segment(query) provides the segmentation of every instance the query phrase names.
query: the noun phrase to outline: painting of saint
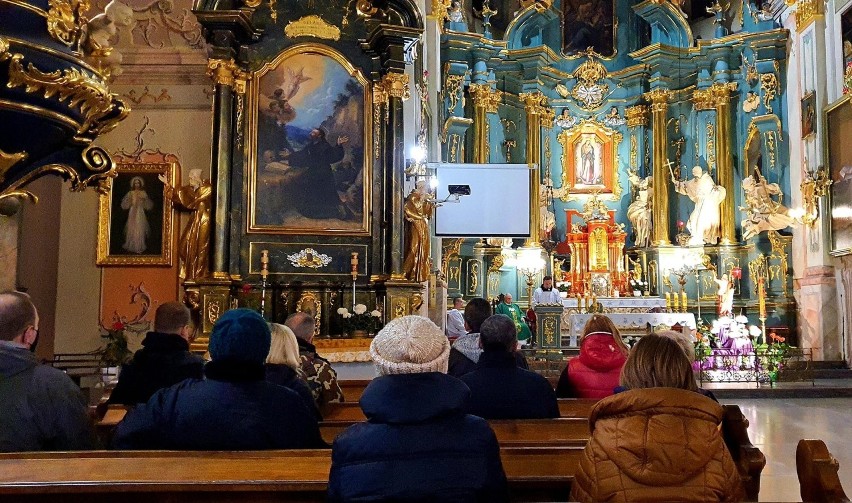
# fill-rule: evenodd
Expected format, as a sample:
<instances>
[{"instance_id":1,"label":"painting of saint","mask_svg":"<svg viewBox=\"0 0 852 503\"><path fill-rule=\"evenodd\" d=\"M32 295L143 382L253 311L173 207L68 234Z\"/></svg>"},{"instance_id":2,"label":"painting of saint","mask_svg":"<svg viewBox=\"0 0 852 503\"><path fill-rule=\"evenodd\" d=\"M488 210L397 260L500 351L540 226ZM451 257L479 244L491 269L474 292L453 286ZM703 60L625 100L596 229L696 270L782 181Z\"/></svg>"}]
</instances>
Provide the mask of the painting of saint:
<instances>
[{"instance_id":1,"label":"painting of saint","mask_svg":"<svg viewBox=\"0 0 852 503\"><path fill-rule=\"evenodd\" d=\"M816 121L816 111L815 94L811 92L802 98L801 104L802 112L802 139L807 138L815 133Z\"/></svg>"},{"instance_id":2,"label":"painting of saint","mask_svg":"<svg viewBox=\"0 0 852 503\"><path fill-rule=\"evenodd\" d=\"M367 232L368 213L366 209L369 169L365 124L366 80L346 60L331 49L318 46L303 47L299 49L289 49L258 72L253 97L257 124L252 199L251 230L286 233Z\"/></svg>"},{"instance_id":3,"label":"painting of saint","mask_svg":"<svg viewBox=\"0 0 852 503\"><path fill-rule=\"evenodd\" d=\"M584 135L583 139L578 144L575 152L576 158L575 166L576 168L576 185L603 185L603 170L601 164L601 145L594 135Z\"/></svg>"},{"instance_id":4,"label":"painting of saint","mask_svg":"<svg viewBox=\"0 0 852 503\"><path fill-rule=\"evenodd\" d=\"M120 173L113 183L112 196L113 200L111 208L109 254L115 256L161 255L162 251L163 187L163 183L157 178L157 174L128 174Z\"/></svg>"},{"instance_id":5,"label":"painting of saint","mask_svg":"<svg viewBox=\"0 0 852 503\"><path fill-rule=\"evenodd\" d=\"M614 0L563 0L563 19L565 19L563 45L563 52L568 55L584 52L590 48L603 57L611 57L615 55L616 49L615 43Z\"/></svg>"}]
</instances>

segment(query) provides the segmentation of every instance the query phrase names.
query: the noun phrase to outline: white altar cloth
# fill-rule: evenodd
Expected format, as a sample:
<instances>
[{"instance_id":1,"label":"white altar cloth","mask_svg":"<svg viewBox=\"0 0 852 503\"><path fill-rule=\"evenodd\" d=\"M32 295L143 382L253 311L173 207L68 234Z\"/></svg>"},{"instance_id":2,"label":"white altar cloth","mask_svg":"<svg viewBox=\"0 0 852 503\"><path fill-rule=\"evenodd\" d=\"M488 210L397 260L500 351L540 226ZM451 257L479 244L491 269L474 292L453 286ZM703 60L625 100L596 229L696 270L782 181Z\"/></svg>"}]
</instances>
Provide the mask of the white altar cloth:
<instances>
[{"instance_id":1,"label":"white altar cloth","mask_svg":"<svg viewBox=\"0 0 852 503\"><path fill-rule=\"evenodd\" d=\"M635 330L645 328L649 322L653 328L661 324L672 326L676 324L685 325L692 329L696 329L696 320L694 314L690 313L603 313L612 320L616 327L620 330L624 329ZM577 347L577 339L583 328L593 314L570 314L567 326L570 339L570 347ZM565 331L565 325L563 325L563 335Z\"/></svg>"},{"instance_id":2,"label":"white altar cloth","mask_svg":"<svg viewBox=\"0 0 852 503\"><path fill-rule=\"evenodd\" d=\"M601 304L608 313L646 313L655 308L665 309L665 299L657 297L600 297L595 300ZM577 303L577 299L569 297L563 300L563 306L568 309L576 313Z\"/></svg>"}]
</instances>

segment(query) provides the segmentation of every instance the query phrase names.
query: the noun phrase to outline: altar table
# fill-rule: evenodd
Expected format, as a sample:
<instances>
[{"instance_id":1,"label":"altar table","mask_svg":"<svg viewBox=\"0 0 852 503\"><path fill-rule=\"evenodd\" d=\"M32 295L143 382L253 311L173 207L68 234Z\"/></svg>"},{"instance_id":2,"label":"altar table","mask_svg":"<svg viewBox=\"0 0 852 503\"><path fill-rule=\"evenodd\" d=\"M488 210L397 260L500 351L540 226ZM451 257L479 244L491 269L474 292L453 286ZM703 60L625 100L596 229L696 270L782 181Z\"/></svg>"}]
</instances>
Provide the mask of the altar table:
<instances>
[{"instance_id":1,"label":"altar table","mask_svg":"<svg viewBox=\"0 0 852 503\"><path fill-rule=\"evenodd\" d=\"M694 314L690 313L603 313L609 317L620 331L639 331L645 329L649 322L653 328L661 324L671 326L678 324L687 326L691 329L696 329L696 320ZM585 325L594 314L570 314L568 323L562 326L567 327L571 347L577 347L577 339Z\"/></svg>"},{"instance_id":2,"label":"altar table","mask_svg":"<svg viewBox=\"0 0 852 503\"><path fill-rule=\"evenodd\" d=\"M627 297L600 297L596 298L597 302L602 305L607 313L646 313L655 308L665 309L665 299L657 297ZM563 300L563 305L570 314L577 314L577 299L569 297Z\"/></svg>"}]
</instances>

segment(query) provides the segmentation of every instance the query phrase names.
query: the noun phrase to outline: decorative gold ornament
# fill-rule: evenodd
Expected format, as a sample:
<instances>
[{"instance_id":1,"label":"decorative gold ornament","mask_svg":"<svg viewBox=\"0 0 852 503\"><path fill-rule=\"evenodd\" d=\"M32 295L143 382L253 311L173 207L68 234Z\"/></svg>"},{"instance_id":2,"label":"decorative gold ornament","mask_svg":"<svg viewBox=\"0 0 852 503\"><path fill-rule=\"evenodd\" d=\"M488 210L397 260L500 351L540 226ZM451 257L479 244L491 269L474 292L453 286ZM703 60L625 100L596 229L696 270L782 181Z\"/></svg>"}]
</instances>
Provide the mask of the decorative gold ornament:
<instances>
[{"instance_id":1,"label":"decorative gold ornament","mask_svg":"<svg viewBox=\"0 0 852 503\"><path fill-rule=\"evenodd\" d=\"M478 261L472 260L469 263L469 293L473 294L477 292L479 286L480 272L480 265Z\"/></svg>"},{"instance_id":2,"label":"decorative gold ornament","mask_svg":"<svg viewBox=\"0 0 852 503\"><path fill-rule=\"evenodd\" d=\"M651 112L665 112L668 108L669 104L668 102L671 97L671 91L665 88L658 88L643 94L643 98L651 103Z\"/></svg>"},{"instance_id":3,"label":"decorative gold ornament","mask_svg":"<svg viewBox=\"0 0 852 503\"><path fill-rule=\"evenodd\" d=\"M47 23L47 29L52 38L69 47L73 47L79 42L85 20L84 14L89 10L90 5L88 0L49 0L48 4Z\"/></svg>"},{"instance_id":4,"label":"decorative gold ornament","mask_svg":"<svg viewBox=\"0 0 852 503\"><path fill-rule=\"evenodd\" d=\"M523 104L528 114L536 115L540 115L548 109L547 107L548 99L541 91L537 90L529 93L520 93L519 98Z\"/></svg>"},{"instance_id":5,"label":"decorative gold ornament","mask_svg":"<svg viewBox=\"0 0 852 503\"><path fill-rule=\"evenodd\" d=\"M816 20L824 17L824 0L798 0L796 3L796 17L797 31L802 32Z\"/></svg>"},{"instance_id":6,"label":"decorative gold ornament","mask_svg":"<svg viewBox=\"0 0 852 503\"><path fill-rule=\"evenodd\" d=\"M760 79L761 85L761 89L764 93L763 100L764 105L768 114L774 113L771 102L774 100L780 88L780 84L775 73L767 73L765 74L761 74Z\"/></svg>"},{"instance_id":7,"label":"decorative gold ornament","mask_svg":"<svg viewBox=\"0 0 852 503\"><path fill-rule=\"evenodd\" d=\"M714 107L713 99L711 90L709 89L697 89L693 92L693 96L692 100L694 105L695 110L700 111L712 110Z\"/></svg>"},{"instance_id":8,"label":"decorative gold ornament","mask_svg":"<svg viewBox=\"0 0 852 503\"><path fill-rule=\"evenodd\" d=\"M845 95L852 94L852 63L847 63L847 65L844 77L844 83L843 94Z\"/></svg>"},{"instance_id":9,"label":"decorative gold ornament","mask_svg":"<svg viewBox=\"0 0 852 503\"><path fill-rule=\"evenodd\" d=\"M390 72L384 75L381 82L389 97L398 98L404 101L409 99L411 96L409 84L409 74Z\"/></svg>"},{"instance_id":10,"label":"decorative gold ornament","mask_svg":"<svg viewBox=\"0 0 852 503\"><path fill-rule=\"evenodd\" d=\"M329 256L318 252L312 248L306 248L294 254L287 255L287 258L293 267L304 268L318 269L328 265L332 262L332 258Z\"/></svg>"},{"instance_id":11,"label":"decorative gold ornament","mask_svg":"<svg viewBox=\"0 0 852 503\"><path fill-rule=\"evenodd\" d=\"M449 9L451 5L451 0L432 0L431 6L431 17L435 18L438 22L439 26L443 26L445 21L449 20Z\"/></svg>"},{"instance_id":12,"label":"decorative gold ornament","mask_svg":"<svg viewBox=\"0 0 852 503\"><path fill-rule=\"evenodd\" d=\"M472 97L475 106L481 107L485 108L487 113L497 113L499 105L501 104L502 96L502 92L491 88L490 84L471 84L469 87L469 91Z\"/></svg>"},{"instance_id":13,"label":"decorative gold ornament","mask_svg":"<svg viewBox=\"0 0 852 503\"><path fill-rule=\"evenodd\" d=\"M456 259L459 255L461 246L464 240L463 238L459 238L455 239L449 239L449 244L442 247L442 254L441 269L444 274L448 274L448 278L452 278L449 274L449 262L455 257Z\"/></svg>"},{"instance_id":14,"label":"decorative gold ornament","mask_svg":"<svg viewBox=\"0 0 852 503\"><path fill-rule=\"evenodd\" d=\"M0 149L0 183L4 180L6 172L14 165L24 160L28 157L28 153L25 151L14 153L7 153Z\"/></svg>"},{"instance_id":15,"label":"decorative gold ornament","mask_svg":"<svg viewBox=\"0 0 852 503\"><path fill-rule=\"evenodd\" d=\"M635 105L637 106L632 106L625 109L625 113L626 123L628 127L647 126L649 121L649 107L644 105Z\"/></svg>"},{"instance_id":16,"label":"decorative gold ornament","mask_svg":"<svg viewBox=\"0 0 852 503\"><path fill-rule=\"evenodd\" d=\"M453 74L449 74L450 67L448 63L445 68L445 76L444 85L442 91L442 99L449 99L448 110L451 115L452 115L460 99L462 100L462 104L464 105L462 90L462 86L467 75L467 72L461 75Z\"/></svg>"},{"instance_id":17,"label":"decorative gold ornament","mask_svg":"<svg viewBox=\"0 0 852 503\"><path fill-rule=\"evenodd\" d=\"M129 114L130 110L118 96L110 92L105 82L94 75L90 75L84 71L73 68L46 73L39 70L30 62L24 69L23 54L10 52L8 41L0 37L0 62L9 61L8 80L6 86L11 89L24 86L24 91L29 94L41 92L46 99L55 98L62 103L67 102L67 107L78 108L85 121L79 126L74 139L87 144L98 136L111 130Z\"/></svg>"},{"instance_id":18,"label":"decorative gold ornament","mask_svg":"<svg viewBox=\"0 0 852 503\"><path fill-rule=\"evenodd\" d=\"M802 216L802 221L806 226L811 226L819 219L819 203L818 199L827 195L828 189L833 182L829 177L827 170L823 167L821 167L813 172L807 172L800 186L802 195L804 213Z\"/></svg>"},{"instance_id":19,"label":"decorative gold ornament","mask_svg":"<svg viewBox=\"0 0 852 503\"><path fill-rule=\"evenodd\" d=\"M208 66L207 75L214 80L216 84L232 87L234 86L235 74L239 69L234 60L212 59L208 59Z\"/></svg>"},{"instance_id":20,"label":"decorative gold ornament","mask_svg":"<svg viewBox=\"0 0 852 503\"><path fill-rule=\"evenodd\" d=\"M341 31L338 27L334 26L327 22L317 15L309 15L288 23L284 30L285 36L289 38L308 37L312 37L329 40L337 41L340 39Z\"/></svg>"},{"instance_id":21,"label":"decorative gold ornament","mask_svg":"<svg viewBox=\"0 0 852 503\"><path fill-rule=\"evenodd\" d=\"M579 66L569 77L576 78L577 82L571 91L571 95L583 109L590 110L599 108L608 95L609 89L609 85L603 81L608 77L608 71L602 63L596 59L593 52L588 52L586 61Z\"/></svg>"}]
</instances>

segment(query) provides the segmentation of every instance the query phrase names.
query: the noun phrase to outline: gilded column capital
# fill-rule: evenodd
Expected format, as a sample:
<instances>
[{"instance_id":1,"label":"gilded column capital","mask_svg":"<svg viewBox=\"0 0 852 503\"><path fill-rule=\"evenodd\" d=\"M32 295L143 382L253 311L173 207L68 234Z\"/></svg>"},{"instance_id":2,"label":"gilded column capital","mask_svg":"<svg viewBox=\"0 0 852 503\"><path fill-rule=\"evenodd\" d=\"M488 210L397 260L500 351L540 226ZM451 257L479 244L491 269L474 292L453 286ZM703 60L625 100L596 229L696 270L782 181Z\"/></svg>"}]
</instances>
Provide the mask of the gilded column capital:
<instances>
[{"instance_id":1,"label":"gilded column capital","mask_svg":"<svg viewBox=\"0 0 852 503\"><path fill-rule=\"evenodd\" d=\"M816 20L824 17L824 0L798 0L796 3L796 19L797 29L799 32L803 31L812 23Z\"/></svg>"},{"instance_id":2,"label":"gilded column capital","mask_svg":"<svg viewBox=\"0 0 852 503\"><path fill-rule=\"evenodd\" d=\"M208 59L208 64L207 73L209 77L213 79L215 83L231 87L234 87L236 73L240 71L234 60L214 59Z\"/></svg>"},{"instance_id":3,"label":"gilded column capital","mask_svg":"<svg viewBox=\"0 0 852 503\"><path fill-rule=\"evenodd\" d=\"M548 99L541 91L537 90L532 92L519 94L519 99L524 105L528 115L540 115L547 109Z\"/></svg>"},{"instance_id":4,"label":"gilded column capital","mask_svg":"<svg viewBox=\"0 0 852 503\"><path fill-rule=\"evenodd\" d=\"M715 106L715 100L712 92L710 88L705 88L703 89L696 89L693 93L692 99L695 110L702 111L713 110Z\"/></svg>"},{"instance_id":5,"label":"gilded column capital","mask_svg":"<svg viewBox=\"0 0 852 503\"><path fill-rule=\"evenodd\" d=\"M648 126L649 114L650 110L648 106L644 105L637 105L635 106L627 107L625 110L626 123L628 127Z\"/></svg>"},{"instance_id":6,"label":"gilded column capital","mask_svg":"<svg viewBox=\"0 0 852 503\"><path fill-rule=\"evenodd\" d=\"M551 108L545 108L540 112L541 118L541 125L544 127L549 129L553 127L555 119L555 111Z\"/></svg>"},{"instance_id":7,"label":"gilded column capital","mask_svg":"<svg viewBox=\"0 0 852 503\"><path fill-rule=\"evenodd\" d=\"M721 83L717 82L712 85L709 89L710 95L713 101L714 106L718 106L729 102L733 93L738 89L738 84L734 82Z\"/></svg>"},{"instance_id":8,"label":"gilded column capital","mask_svg":"<svg viewBox=\"0 0 852 503\"><path fill-rule=\"evenodd\" d=\"M497 113L499 105L502 99L502 92L491 88L490 84L471 84L469 87L469 91L472 97L475 106L485 108L488 113Z\"/></svg>"},{"instance_id":9,"label":"gilded column capital","mask_svg":"<svg viewBox=\"0 0 852 503\"><path fill-rule=\"evenodd\" d=\"M408 100L411 96L409 84L409 75L404 73L390 72L382 77L381 83L389 97L402 99L403 101Z\"/></svg>"},{"instance_id":10,"label":"gilded column capital","mask_svg":"<svg viewBox=\"0 0 852 503\"><path fill-rule=\"evenodd\" d=\"M658 88L643 94L643 98L651 103L651 108L652 112L665 112L668 108L669 104L668 102L672 94L670 90L663 88Z\"/></svg>"}]
</instances>

